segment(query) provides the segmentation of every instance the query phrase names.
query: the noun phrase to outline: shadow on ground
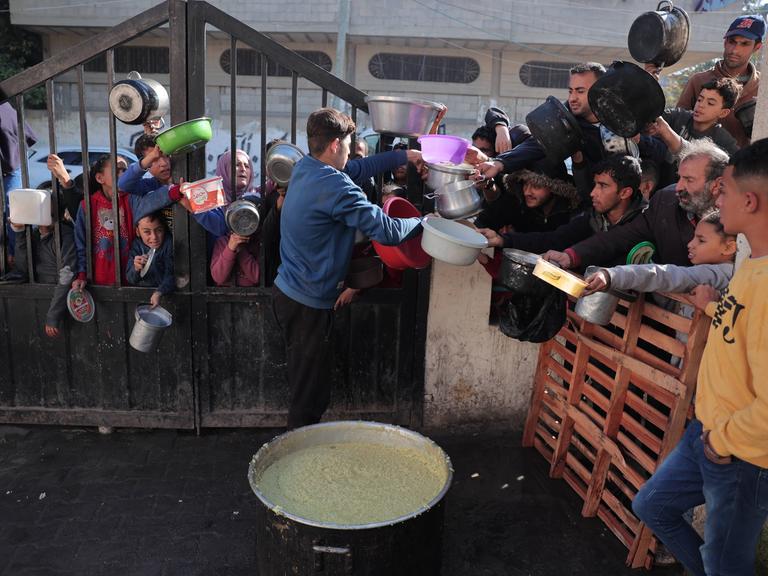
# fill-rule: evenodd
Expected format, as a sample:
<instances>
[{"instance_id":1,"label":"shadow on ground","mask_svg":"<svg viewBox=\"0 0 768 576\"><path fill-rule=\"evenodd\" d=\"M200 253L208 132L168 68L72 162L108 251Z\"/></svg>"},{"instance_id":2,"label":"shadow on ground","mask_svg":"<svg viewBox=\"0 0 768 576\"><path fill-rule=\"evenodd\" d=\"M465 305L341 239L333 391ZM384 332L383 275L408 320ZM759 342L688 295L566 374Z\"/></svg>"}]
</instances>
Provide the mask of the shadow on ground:
<instances>
[{"instance_id":1,"label":"shadow on ground","mask_svg":"<svg viewBox=\"0 0 768 576\"><path fill-rule=\"evenodd\" d=\"M254 521L255 500L245 477L250 456L275 432L262 430L208 431L199 437L184 432L119 430L110 435L98 435L94 430L0 427L0 576L62 575L159 576L255 576ZM535 451L519 448L519 436L435 436L452 458L456 478L447 500L443 576L556 576L567 575L612 576L648 574L625 568L626 550L598 520L580 517L581 501L562 481L547 478L547 463ZM681 570L653 570L652 575L679 576Z\"/></svg>"}]
</instances>

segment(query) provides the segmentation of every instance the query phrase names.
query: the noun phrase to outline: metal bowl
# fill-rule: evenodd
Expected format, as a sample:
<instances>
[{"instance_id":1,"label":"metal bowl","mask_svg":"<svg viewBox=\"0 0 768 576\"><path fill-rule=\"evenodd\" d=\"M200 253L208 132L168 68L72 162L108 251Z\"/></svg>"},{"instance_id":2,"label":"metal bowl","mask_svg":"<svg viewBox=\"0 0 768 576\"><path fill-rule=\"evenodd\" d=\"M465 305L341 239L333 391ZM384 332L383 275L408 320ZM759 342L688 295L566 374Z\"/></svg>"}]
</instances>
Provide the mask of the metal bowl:
<instances>
[{"instance_id":1,"label":"metal bowl","mask_svg":"<svg viewBox=\"0 0 768 576\"><path fill-rule=\"evenodd\" d=\"M437 211L442 217L454 220L456 219L465 218L475 215L481 210L483 201L475 186L474 182L470 180L458 180L447 185L435 192L435 204Z\"/></svg>"},{"instance_id":2,"label":"metal bowl","mask_svg":"<svg viewBox=\"0 0 768 576\"><path fill-rule=\"evenodd\" d=\"M435 102L387 96L366 97L373 130L377 133L414 138L424 134L428 133L438 114L445 106Z\"/></svg>"},{"instance_id":3,"label":"metal bowl","mask_svg":"<svg viewBox=\"0 0 768 576\"><path fill-rule=\"evenodd\" d=\"M273 145L266 154L266 168L268 176L280 187L288 186L294 165L305 155L301 149L290 143L282 142Z\"/></svg>"},{"instance_id":4,"label":"metal bowl","mask_svg":"<svg viewBox=\"0 0 768 576\"><path fill-rule=\"evenodd\" d=\"M228 206L225 215L226 224L232 233L242 236L250 236L256 232L259 228L260 218L258 210L255 204L249 200L241 199L233 202Z\"/></svg>"}]
</instances>

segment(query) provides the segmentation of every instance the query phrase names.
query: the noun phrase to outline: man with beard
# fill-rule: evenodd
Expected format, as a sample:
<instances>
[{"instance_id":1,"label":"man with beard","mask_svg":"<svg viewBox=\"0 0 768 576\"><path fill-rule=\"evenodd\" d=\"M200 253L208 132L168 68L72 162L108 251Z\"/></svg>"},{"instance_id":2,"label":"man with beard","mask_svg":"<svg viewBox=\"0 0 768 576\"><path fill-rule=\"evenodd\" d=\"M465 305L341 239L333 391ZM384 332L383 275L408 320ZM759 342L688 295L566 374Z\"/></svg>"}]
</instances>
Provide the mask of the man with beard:
<instances>
[{"instance_id":1,"label":"man with beard","mask_svg":"<svg viewBox=\"0 0 768 576\"><path fill-rule=\"evenodd\" d=\"M734 78L742 87L741 95L734 106L734 110L756 98L759 86L760 75L750 60L753 54L760 50L765 32L765 22L760 14L736 17L725 34L723 58L711 69L695 74L690 78L677 103L677 107L693 110L700 92L705 83L720 78ZM737 141L741 148L749 143L749 138L734 112L722 119L722 125Z\"/></svg>"},{"instance_id":2,"label":"man with beard","mask_svg":"<svg viewBox=\"0 0 768 576\"><path fill-rule=\"evenodd\" d=\"M711 141L706 139L691 142L680 156L679 179L677 184L658 191L652 198L648 207L642 214L629 223L595 235L561 252L550 251L543 255L545 259L555 262L564 268L582 269L589 265L606 265L625 255L639 242L650 241L655 245L654 263L689 266L687 245L693 237L696 224L703 215L714 207L715 197L720 185L723 172L729 160L728 155Z\"/></svg>"}]
</instances>

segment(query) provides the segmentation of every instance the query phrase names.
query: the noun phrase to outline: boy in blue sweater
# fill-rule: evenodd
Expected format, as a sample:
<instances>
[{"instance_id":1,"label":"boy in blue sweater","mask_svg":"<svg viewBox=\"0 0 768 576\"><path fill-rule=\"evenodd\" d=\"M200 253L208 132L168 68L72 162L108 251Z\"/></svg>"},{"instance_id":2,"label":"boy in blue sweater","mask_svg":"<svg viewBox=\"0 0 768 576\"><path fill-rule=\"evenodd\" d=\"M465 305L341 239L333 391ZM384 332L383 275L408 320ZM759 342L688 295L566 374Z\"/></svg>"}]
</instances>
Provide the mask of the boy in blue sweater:
<instances>
[{"instance_id":1,"label":"boy in blue sweater","mask_svg":"<svg viewBox=\"0 0 768 576\"><path fill-rule=\"evenodd\" d=\"M301 159L293 169L290 187L282 208L280 253L282 262L273 289L273 308L286 343L288 380L293 392L288 418L288 429L318 422L329 404L330 392L333 310L341 289L351 258L356 230L385 245L397 245L420 231L420 218L399 219L388 217L377 205L370 203L360 187L343 171L350 154L351 135L356 126L349 116L331 108L324 108L311 113L306 124L310 155Z\"/></svg>"}]
</instances>

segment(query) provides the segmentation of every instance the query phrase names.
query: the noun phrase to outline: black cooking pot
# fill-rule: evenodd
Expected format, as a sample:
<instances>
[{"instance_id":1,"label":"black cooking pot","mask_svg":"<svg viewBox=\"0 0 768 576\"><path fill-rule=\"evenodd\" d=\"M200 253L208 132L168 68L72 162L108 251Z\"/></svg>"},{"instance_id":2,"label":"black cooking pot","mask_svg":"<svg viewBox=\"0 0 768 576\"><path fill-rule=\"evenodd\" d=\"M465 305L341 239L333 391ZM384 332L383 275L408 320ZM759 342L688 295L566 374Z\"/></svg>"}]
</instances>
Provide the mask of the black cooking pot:
<instances>
[{"instance_id":1,"label":"black cooking pot","mask_svg":"<svg viewBox=\"0 0 768 576\"><path fill-rule=\"evenodd\" d=\"M442 543L445 497L451 482L453 472L450 461L441 449L430 440L414 432L390 425L359 421L351 422L337 421L308 426L285 433L261 447L251 462L248 474L249 481L258 499L255 505L257 572L260 576L310 576L316 574L327 576L439 576L441 569ZM388 521L362 525L340 525L303 518L273 504L260 489L259 476L273 463L304 448L325 444L339 445L347 442L370 442L419 450L427 462L437 460L445 470L445 483L439 494L425 506L408 515ZM308 494L307 498L323 498L323 494Z\"/></svg>"},{"instance_id":2,"label":"black cooking pot","mask_svg":"<svg viewBox=\"0 0 768 576\"><path fill-rule=\"evenodd\" d=\"M756 97L736 107L734 113L736 118L741 124L747 136L751 138L756 108Z\"/></svg>"},{"instance_id":3,"label":"black cooking pot","mask_svg":"<svg viewBox=\"0 0 768 576\"><path fill-rule=\"evenodd\" d=\"M545 150L548 158L553 161L560 162L571 156L575 152L582 148L583 135L580 127L574 115L555 97L549 96L545 101L526 116L526 123L532 134Z\"/></svg>"},{"instance_id":4,"label":"black cooking pot","mask_svg":"<svg viewBox=\"0 0 768 576\"><path fill-rule=\"evenodd\" d=\"M650 11L641 15L633 22L628 35L628 46L630 53L635 60L645 63L653 63L659 66L669 66L680 60L687 48L690 32L690 21L688 15L683 9L673 6L672 1L662 0L658 5L656 11Z\"/></svg>"},{"instance_id":5,"label":"black cooking pot","mask_svg":"<svg viewBox=\"0 0 768 576\"><path fill-rule=\"evenodd\" d=\"M504 249L499 280L508 288L516 293L525 294L535 294L541 290L544 282L532 274L539 256L535 254L515 249Z\"/></svg>"},{"instance_id":6,"label":"black cooking pot","mask_svg":"<svg viewBox=\"0 0 768 576\"><path fill-rule=\"evenodd\" d=\"M665 97L661 87L654 77L638 66L629 62L615 61L608 69L591 87L588 94L588 100L592 111L602 124L613 133L626 138L630 138L636 135L647 125L661 116L665 108Z\"/></svg>"}]
</instances>

